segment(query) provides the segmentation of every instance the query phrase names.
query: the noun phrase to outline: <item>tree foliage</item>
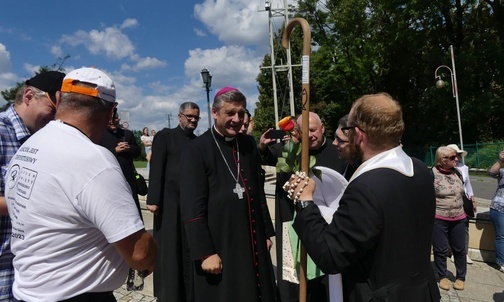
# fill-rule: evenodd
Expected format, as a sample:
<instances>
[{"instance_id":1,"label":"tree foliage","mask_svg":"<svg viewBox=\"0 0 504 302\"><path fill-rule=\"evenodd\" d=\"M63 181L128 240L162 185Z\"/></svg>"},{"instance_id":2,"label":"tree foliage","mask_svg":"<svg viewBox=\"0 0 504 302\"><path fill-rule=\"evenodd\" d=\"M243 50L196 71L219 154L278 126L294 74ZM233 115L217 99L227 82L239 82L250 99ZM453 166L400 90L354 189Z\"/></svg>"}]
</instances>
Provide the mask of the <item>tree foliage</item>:
<instances>
[{"instance_id":1,"label":"tree foliage","mask_svg":"<svg viewBox=\"0 0 504 302\"><path fill-rule=\"evenodd\" d=\"M504 7L502 1L420 0L329 0L325 1L305 0L299 2L297 15L306 19L312 27L312 42L315 46L310 61L311 109L323 117L330 132L334 130L337 120L349 111L353 101L364 94L386 92L399 101L403 109L406 131L403 138L403 144L414 146L437 145L459 142L459 136L455 100L452 94L450 72L447 68L440 68L438 73L449 85L440 90L435 87L434 72L438 66L445 65L451 69L450 44L454 49L464 142L471 143L504 138L504 108L502 104L504 96ZM258 78L261 96L255 119L261 119L264 112L264 119L255 130L264 131L262 127L270 117L272 104L269 99L271 83L266 74L262 71ZM300 61L300 51L292 53L293 64ZM301 86L299 78L294 81L296 87ZM269 97L262 96L266 91Z\"/></svg>"}]
</instances>

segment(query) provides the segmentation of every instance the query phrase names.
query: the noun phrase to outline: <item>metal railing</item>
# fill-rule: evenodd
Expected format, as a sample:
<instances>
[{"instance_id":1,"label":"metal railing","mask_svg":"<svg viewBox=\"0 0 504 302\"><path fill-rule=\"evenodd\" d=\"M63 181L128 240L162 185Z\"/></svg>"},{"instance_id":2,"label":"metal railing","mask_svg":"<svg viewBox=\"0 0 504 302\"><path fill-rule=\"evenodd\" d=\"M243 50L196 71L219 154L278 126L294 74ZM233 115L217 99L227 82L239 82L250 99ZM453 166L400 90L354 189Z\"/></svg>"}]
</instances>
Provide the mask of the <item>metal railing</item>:
<instances>
[{"instance_id":1,"label":"metal railing","mask_svg":"<svg viewBox=\"0 0 504 302\"><path fill-rule=\"evenodd\" d=\"M487 170L495 163L498 158L500 151L504 149L504 142L482 143L477 142L474 144L464 144L464 150L468 152L467 156L465 158L465 163L469 168ZM431 166L435 163L435 152L439 146L429 146L427 147L403 147L404 151L410 156L417 158L423 161L426 165Z\"/></svg>"}]
</instances>

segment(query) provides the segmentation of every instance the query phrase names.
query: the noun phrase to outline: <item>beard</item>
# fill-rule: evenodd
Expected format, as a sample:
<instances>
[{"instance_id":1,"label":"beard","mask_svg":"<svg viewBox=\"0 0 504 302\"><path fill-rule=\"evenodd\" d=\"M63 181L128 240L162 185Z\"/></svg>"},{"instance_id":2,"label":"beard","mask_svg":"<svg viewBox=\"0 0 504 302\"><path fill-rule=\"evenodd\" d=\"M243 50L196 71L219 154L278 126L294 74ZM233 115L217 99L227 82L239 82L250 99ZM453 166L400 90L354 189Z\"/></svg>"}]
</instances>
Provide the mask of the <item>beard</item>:
<instances>
[{"instance_id":1,"label":"beard","mask_svg":"<svg viewBox=\"0 0 504 302\"><path fill-rule=\"evenodd\" d=\"M353 163L362 163L363 155L362 151L359 145L356 144L353 138L355 136L351 135L353 136L349 137L349 149L350 161Z\"/></svg>"}]
</instances>

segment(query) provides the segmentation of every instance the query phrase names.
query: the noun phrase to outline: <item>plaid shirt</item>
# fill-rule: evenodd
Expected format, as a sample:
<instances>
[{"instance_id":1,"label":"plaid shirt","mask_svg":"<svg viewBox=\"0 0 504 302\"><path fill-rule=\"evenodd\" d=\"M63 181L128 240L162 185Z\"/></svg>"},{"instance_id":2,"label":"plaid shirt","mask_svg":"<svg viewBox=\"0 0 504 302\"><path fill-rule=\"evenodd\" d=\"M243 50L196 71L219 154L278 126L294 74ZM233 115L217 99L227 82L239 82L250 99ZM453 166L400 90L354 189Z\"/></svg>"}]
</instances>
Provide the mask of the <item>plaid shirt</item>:
<instances>
[{"instance_id":1,"label":"plaid shirt","mask_svg":"<svg viewBox=\"0 0 504 302\"><path fill-rule=\"evenodd\" d=\"M1 169L0 180L0 196L4 196L5 182L5 178L10 161L24 141L30 136L30 132L14 109L13 104L5 111L0 113L0 165ZM13 256L10 249L11 223L9 216L0 216L0 301L13 301L12 290L12 286L14 279L14 271L12 263Z\"/></svg>"}]
</instances>

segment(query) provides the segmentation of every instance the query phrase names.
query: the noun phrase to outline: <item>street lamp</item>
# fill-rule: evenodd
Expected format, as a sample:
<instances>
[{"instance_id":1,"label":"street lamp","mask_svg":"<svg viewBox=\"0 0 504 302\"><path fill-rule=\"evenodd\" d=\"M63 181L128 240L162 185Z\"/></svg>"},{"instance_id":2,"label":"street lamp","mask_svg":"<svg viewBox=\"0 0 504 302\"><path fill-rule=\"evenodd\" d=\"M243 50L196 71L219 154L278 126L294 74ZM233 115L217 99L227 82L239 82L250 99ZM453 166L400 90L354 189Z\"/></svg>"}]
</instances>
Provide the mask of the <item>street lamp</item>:
<instances>
[{"instance_id":1,"label":"street lamp","mask_svg":"<svg viewBox=\"0 0 504 302\"><path fill-rule=\"evenodd\" d=\"M209 130L211 126L211 117L210 102L210 98L209 94L211 86L212 76L207 68L206 67L202 69L201 74L204 85L205 86L202 87L206 89L207 99L208 120Z\"/></svg>"},{"instance_id":2,"label":"street lamp","mask_svg":"<svg viewBox=\"0 0 504 302\"><path fill-rule=\"evenodd\" d=\"M452 68L445 65L442 65L436 68L435 72L436 86L438 88L443 88L445 85L445 81L442 80L441 76L437 74L440 68L445 68L449 70L451 75L452 83L452 92L456 102L456 106L458 122L459 133L460 145L461 150L464 150L463 143L463 139L461 122L459 102L458 91L457 80L456 76L455 63L453 47L454 46L450 45ZM461 162L465 164L463 156Z\"/></svg>"}]
</instances>

